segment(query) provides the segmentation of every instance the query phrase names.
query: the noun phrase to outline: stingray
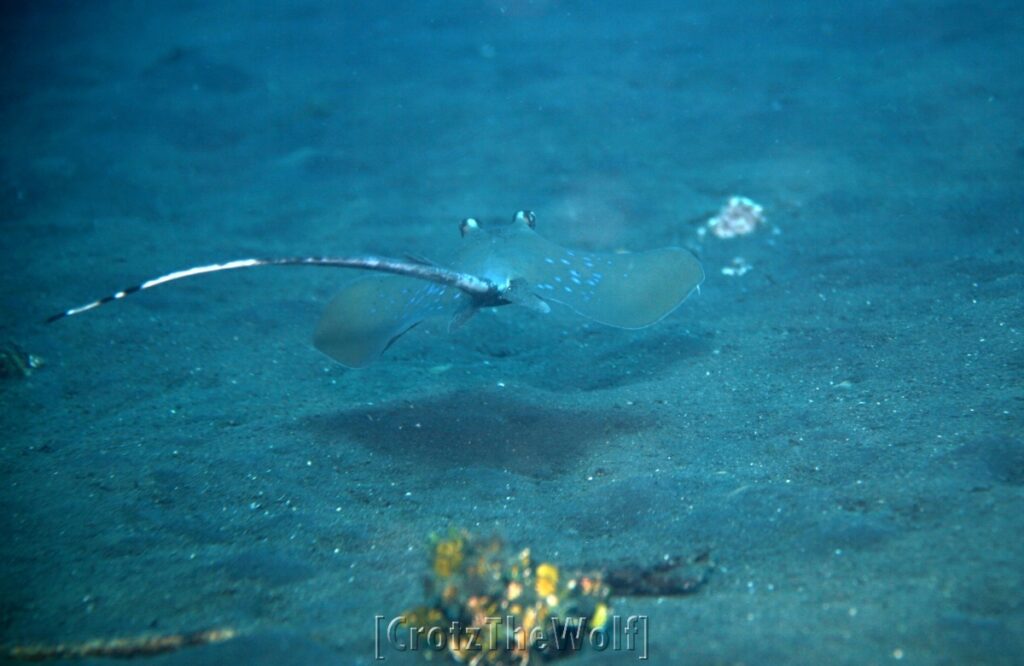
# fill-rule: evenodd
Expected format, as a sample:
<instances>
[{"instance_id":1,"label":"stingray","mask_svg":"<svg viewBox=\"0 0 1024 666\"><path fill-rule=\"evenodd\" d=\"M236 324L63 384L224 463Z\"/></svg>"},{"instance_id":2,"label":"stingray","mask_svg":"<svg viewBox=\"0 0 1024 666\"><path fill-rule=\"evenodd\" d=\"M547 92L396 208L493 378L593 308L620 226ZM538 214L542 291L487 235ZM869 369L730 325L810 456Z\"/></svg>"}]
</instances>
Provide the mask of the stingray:
<instances>
[{"instance_id":1,"label":"stingray","mask_svg":"<svg viewBox=\"0 0 1024 666\"><path fill-rule=\"evenodd\" d=\"M461 221L462 244L448 268L414 255L399 259L378 256L251 258L195 267L170 273L49 317L48 323L85 312L150 288L196 275L261 266L311 266L362 269L374 273L349 283L327 304L314 334L314 347L336 361L353 368L369 365L406 332L429 318L447 317L450 331L462 325L482 308L516 304L541 313L549 312L552 304L560 304L590 320L622 329L640 329L654 324L676 309L702 282L704 275L699 261L683 248L669 247L634 253L608 254L567 249L536 234L536 216L530 211L519 211L510 224L486 228L472 217Z\"/></svg>"}]
</instances>

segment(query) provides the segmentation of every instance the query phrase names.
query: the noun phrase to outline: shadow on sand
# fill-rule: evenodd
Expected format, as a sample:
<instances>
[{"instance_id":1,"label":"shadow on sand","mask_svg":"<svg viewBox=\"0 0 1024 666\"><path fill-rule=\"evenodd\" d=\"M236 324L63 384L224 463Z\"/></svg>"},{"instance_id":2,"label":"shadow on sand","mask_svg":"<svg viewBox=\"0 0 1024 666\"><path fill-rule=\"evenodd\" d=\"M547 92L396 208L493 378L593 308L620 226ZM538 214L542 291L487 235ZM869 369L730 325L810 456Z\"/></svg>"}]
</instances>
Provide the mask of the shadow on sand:
<instances>
[{"instance_id":1,"label":"shadow on sand","mask_svg":"<svg viewBox=\"0 0 1024 666\"><path fill-rule=\"evenodd\" d=\"M353 441L375 453L400 458L408 463L453 467L475 466L505 470L536 478L552 478L579 467L590 449L623 434L638 432L650 426L646 419L612 409L597 411L565 408L526 401L509 392L475 392L461 391L412 402L408 401L311 417L308 426L317 442L324 445Z\"/></svg>"}]
</instances>

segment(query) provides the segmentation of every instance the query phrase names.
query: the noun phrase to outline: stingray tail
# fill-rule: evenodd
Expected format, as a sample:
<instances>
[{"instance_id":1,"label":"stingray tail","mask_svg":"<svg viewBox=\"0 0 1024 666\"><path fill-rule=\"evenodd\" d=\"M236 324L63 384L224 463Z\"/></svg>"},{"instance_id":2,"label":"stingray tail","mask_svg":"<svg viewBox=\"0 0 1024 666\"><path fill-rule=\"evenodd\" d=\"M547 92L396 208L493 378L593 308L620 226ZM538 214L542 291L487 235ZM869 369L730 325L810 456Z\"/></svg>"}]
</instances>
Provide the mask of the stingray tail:
<instances>
[{"instance_id":1,"label":"stingray tail","mask_svg":"<svg viewBox=\"0 0 1024 666\"><path fill-rule=\"evenodd\" d=\"M195 276L225 271L266 266L310 266L360 269L406 276L454 287L475 296L493 295L497 288L488 281L432 264L374 256L354 257L310 257L250 258L194 267L169 273L132 286L91 302L56 313L44 321L48 324L70 316L77 315L160 285Z\"/></svg>"}]
</instances>

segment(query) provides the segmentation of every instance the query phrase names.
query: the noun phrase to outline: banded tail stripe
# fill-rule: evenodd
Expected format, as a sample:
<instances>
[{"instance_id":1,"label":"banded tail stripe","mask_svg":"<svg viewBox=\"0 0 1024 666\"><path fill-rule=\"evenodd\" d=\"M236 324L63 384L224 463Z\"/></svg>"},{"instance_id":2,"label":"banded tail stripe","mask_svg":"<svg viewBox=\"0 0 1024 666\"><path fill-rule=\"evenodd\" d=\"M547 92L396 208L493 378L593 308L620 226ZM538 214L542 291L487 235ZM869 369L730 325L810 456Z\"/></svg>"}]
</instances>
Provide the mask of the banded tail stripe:
<instances>
[{"instance_id":1,"label":"banded tail stripe","mask_svg":"<svg viewBox=\"0 0 1024 666\"><path fill-rule=\"evenodd\" d=\"M451 286L478 297L493 297L497 295L498 288L489 281L467 274L437 266L377 256L335 257L311 257L250 258L199 266L173 272L147 280L86 304L71 308L48 317L44 322L48 324L70 316L77 315L148 289L171 282L195 276L225 271L266 266L310 266L363 269L407 276Z\"/></svg>"}]
</instances>

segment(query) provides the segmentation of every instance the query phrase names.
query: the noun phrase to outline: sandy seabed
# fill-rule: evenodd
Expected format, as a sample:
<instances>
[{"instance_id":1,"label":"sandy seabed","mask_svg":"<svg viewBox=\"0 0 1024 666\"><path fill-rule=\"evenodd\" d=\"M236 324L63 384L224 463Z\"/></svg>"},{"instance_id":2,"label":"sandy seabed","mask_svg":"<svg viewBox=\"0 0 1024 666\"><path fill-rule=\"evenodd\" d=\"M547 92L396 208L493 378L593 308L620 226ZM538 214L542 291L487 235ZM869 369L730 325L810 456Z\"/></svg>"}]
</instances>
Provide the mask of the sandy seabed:
<instances>
[{"instance_id":1,"label":"sandy seabed","mask_svg":"<svg viewBox=\"0 0 1024 666\"><path fill-rule=\"evenodd\" d=\"M1 643L53 642L229 625L245 630L238 640L152 659L152 663L372 664L373 616L392 615L422 601L426 535L459 524L561 562L655 562L665 555L710 551L716 571L699 594L683 598L616 598L615 611L651 617L651 664L1020 663L1024 659L1022 341L1024 166L1024 12L1017 3L909 2L829 7L808 3L641 4L629 10L578 2L465 2L327 3L109 3L7 10L0 98L3 335L47 363L29 377L0 384ZM346 370L317 353L309 341L320 309L351 273L271 268L198 278L45 327L45 316L171 269L245 256L411 252L443 262L457 247L461 217L501 223L522 207L537 211L539 232L560 243L594 252L687 246L702 260L708 276L699 293L657 326L634 332L601 327L558 309L548 316L512 306L482 313L450 336L443 321L417 327L367 370ZM697 228L734 194L763 204L770 226L738 239L699 238ZM574 663L628 663L630 656L591 653ZM722 274L739 257L753 269L741 276Z\"/></svg>"}]
</instances>

